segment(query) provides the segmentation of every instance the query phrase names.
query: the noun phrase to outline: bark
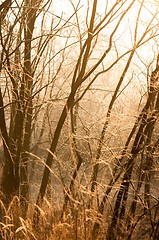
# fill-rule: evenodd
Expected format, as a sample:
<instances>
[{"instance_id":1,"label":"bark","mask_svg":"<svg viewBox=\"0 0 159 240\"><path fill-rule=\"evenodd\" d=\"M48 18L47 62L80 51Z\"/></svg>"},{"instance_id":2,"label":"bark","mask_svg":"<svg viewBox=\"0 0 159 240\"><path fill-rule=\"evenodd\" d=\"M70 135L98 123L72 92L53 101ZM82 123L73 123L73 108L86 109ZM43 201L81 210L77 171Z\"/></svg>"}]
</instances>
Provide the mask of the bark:
<instances>
[{"instance_id":1,"label":"bark","mask_svg":"<svg viewBox=\"0 0 159 240\"><path fill-rule=\"evenodd\" d=\"M16 184L17 186L14 169L14 164L12 156L10 150L10 144L9 137L7 131L5 119L4 108L3 99L1 89L0 90L0 128L2 136L3 142L4 156L5 162L2 179L1 188L1 189L3 193L6 197L7 203L8 205L8 200L10 201L11 198L13 193L16 192Z\"/></svg>"}]
</instances>

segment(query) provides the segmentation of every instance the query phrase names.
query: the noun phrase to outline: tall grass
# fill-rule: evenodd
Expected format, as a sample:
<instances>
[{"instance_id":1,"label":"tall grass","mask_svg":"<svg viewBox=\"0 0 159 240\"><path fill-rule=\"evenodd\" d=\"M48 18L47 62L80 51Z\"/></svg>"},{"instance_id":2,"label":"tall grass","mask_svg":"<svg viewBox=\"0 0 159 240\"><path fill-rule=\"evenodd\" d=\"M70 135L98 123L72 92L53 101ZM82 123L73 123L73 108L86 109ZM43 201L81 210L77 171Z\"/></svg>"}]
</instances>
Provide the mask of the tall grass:
<instances>
[{"instance_id":1,"label":"tall grass","mask_svg":"<svg viewBox=\"0 0 159 240\"><path fill-rule=\"evenodd\" d=\"M104 214L99 214L97 201L90 201L98 197L89 192L86 198L69 201L65 210L63 208L59 197L59 202L54 203L50 197L44 199L44 202L41 208L40 208L30 201L28 207L27 214L24 214L21 205L20 198L17 196L14 197L7 208L5 206L2 200L0 200L0 239L5 240L107 240L107 233L111 222L113 210L113 205L115 201L115 198L110 198L105 207ZM131 222L131 227L127 229L127 222L131 200L131 198L127 203L127 217L123 218L120 224L120 232L114 232L117 230L114 229L113 239L118 240L140 240L152 239L157 240L159 235L159 222L158 214L159 204L155 200L155 204L150 209L144 210L144 205L140 202L138 202L138 208ZM38 223L35 225L33 218L35 209L38 209L40 215ZM99 224L99 232L95 236L93 231L95 224Z\"/></svg>"}]
</instances>

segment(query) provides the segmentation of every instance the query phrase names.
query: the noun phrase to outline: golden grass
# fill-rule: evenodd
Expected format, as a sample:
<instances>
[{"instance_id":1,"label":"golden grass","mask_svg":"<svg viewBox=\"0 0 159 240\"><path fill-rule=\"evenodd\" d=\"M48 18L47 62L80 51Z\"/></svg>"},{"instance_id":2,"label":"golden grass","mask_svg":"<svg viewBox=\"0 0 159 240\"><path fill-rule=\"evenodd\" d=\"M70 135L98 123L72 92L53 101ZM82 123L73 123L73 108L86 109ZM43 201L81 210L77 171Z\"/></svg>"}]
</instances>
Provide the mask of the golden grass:
<instances>
[{"instance_id":1,"label":"golden grass","mask_svg":"<svg viewBox=\"0 0 159 240\"><path fill-rule=\"evenodd\" d=\"M21 207L20 200L16 195L10 203L8 208L6 209L3 202L0 199L0 212L1 216L0 223L0 240L90 240L94 239L92 235L93 226L96 221L100 226L100 231L94 240L106 240L106 233L111 219L110 212L108 208L104 216L100 215L95 208L86 208L86 206L79 205L76 203L68 204L66 211L63 215L60 206L52 204L46 198L42 208L38 208L40 215L39 221L37 225L35 225L33 219L34 211L36 206L31 202L29 204L27 213L25 219L23 217L23 210ZM140 229L141 224L143 229L141 232L145 234L143 240L148 239L146 236L146 227L148 222L145 217L145 225L142 225L142 223L138 224ZM122 240L127 240L128 234L126 227L123 222L122 230L123 234ZM116 239L117 240L121 239L121 235L119 238L117 232ZM133 237L130 239L138 239ZM61 215L63 216L61 220ZM137 231L135 229L134 233Z\"/></svg>"},{"instance_id":2,"label":"golden grass","mask_svg":"<svg viewBox=\"0 0 159 240\"><path fill-rule=\"evenodd\" d=\"M61 212L57 206L52 206L49 201L45 199L43 206L43 208L38 208L40 214L40 218L37 226L34 226L33 221L33 211L35 206L31 202L28 208L28 212L25 219L22 217L23 213L23 209L21 209L20 204L20 200L16 195L11 202L8 208L6 209L2 201L0 201L0 206L2 214L0 224L0 231L1 239L8 240L69 240L80 239L78 240L90 239L90 231L89 227L91 224L90 218L91 214L87 214L88 216L84 216L86 212L77 209L73 209L72 214L69 208L69 213L64 214L62 220L60 220Z\"/></svg>"}]
</instances>

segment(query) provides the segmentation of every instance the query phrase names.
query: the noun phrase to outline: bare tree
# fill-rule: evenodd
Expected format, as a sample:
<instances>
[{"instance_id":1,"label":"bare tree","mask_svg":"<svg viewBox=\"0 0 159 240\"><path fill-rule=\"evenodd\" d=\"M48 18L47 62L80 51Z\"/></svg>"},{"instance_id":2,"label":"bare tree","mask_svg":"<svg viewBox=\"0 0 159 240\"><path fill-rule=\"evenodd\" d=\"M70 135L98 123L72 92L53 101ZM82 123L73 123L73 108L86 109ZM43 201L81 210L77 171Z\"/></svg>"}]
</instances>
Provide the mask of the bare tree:
<instances>
[{"instance_id":1,"label":"bare tree","mask_svg":"<svg viewBox=\"0 0 159 240\"><path fill-rule=\"evenodd\" d=\"M0 69L1 75L0 104L0 127L3 144L4 162L1 186L1 190L6 208L10 215L12 199L17 198L25 212L22 217L27 219L28 207L32 200L36 203L33 215L34 224L40 229L38 234L34 228L35 236L41 237L41 224L46 216L48 226L43 238L50 238L57 233L48 236L46 232L50 233L53 226L56 233L56 225L73 228L74 240L80 234L83 239L98 239L100 230L103 238L114 239L124 238L129 239L133 237L140 222L148 219L151 234L154 238L158 238L157 198L152 193L152 186L154 177L153 168L158 151L158 58L157 54L158 28L158 10L156 5L152 7L144 0L140 2L134 0L124 1L111 1L89 0L84 2L79 0L69 0L57 7L55 1L44 1L26 0L13 2L5 0L0 6L0 30L1 52ZM57 217L50 212L44 213L47 207L56 197L60 211ZM19 226L20 218L14 225ZM21 232L21 227L14 234ZM151 53L148 58L146 52ZM4 210L2 205L1 216ZM141 207L142 213L138 214ZM146 11L147 17L143 17Z\"/></svg>"}]
</instances>

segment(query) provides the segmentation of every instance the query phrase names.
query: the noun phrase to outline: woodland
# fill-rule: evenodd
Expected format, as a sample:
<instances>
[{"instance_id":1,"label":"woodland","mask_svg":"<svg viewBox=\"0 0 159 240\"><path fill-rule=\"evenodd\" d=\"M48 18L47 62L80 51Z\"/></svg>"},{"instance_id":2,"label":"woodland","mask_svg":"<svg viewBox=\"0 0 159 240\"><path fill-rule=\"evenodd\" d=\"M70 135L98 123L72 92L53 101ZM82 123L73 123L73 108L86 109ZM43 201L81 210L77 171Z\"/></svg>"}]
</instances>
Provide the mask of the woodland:
<instances>
[{"instance_id":1,"label":"woodland","mask_svg":"<svg viewBox=\"0 0 159 240\"><path fill-rule=\"evenodd\" d=\"M0 0L0 7L0 239L5 240L134 240L155 240L159 239L159 108L159 0L13 0Z\"/></svg>"}]
</instances>

